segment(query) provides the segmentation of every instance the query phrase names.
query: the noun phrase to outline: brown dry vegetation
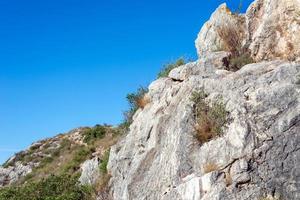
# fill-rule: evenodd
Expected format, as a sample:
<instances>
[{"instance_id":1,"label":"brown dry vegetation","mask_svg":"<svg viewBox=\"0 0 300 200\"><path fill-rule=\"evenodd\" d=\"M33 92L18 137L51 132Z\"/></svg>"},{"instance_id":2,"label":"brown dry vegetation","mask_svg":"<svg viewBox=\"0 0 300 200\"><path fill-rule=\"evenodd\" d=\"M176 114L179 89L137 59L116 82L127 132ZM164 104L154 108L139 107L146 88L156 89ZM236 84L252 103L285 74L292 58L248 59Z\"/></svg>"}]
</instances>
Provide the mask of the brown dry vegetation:
<instances>
[{"instance_id":1,"label":"brown dry vegetation","mask_svg":"<svg viewBox=\"0 0 300 200\"><path fill-rule=\"evenodd\" d=\"M220 37L221 37L222 41L222 50L226 51L231 53L231 56L223 61L226 68L226 70L232 71L236 71L247 64L254 63L254 61L251 56L247 48L243 47L242 42L242 34L238 28L239 27L237 27L233 25L223 25L218 27L217 32Z\"/></svg>"},{"instance_id":2,"label":"brown dry vegetation","mask_svg":"<svg viewBox=\"0 0 300 200\"><path fill-rule=\"evenodd\" d=\"M203 173L206 174L211 172L216 171L219 169L218 165L217 165L214 163L209 162L205 164L204 165L202 168Z\"/></svg>"},{"instance_id":3,"label":"brown dry vegetation","mask_svg":"<svg viewBox=\"0 0 300 200\"><path fill-rule=\"evenodd\" d=\"M236 28L232 26L228 26L222 25L224 26L219 26L217 30L218 35L222 38L223 43L222 48L223 46L223 50L230 52L235 56L238 55L241 50L241 46L242 46L239 33L237 29L238 28Z\"/></svg>"},{"instance_id":4,"label":"brown dry vegetation","mask_svg":"<svg viewBox=\"0 0 300 200\"><path fill-rule=\"evenodd\" d=\"M225 179L226 187L227 187L231 185L232 185L232 178L230 173L228 172L226 172L225 175Z\"/></svg>"},{"instance_id":5,"label":"brown dry vegetation","mask_svg":"<svg viewBox=\"0 0 300 200\"><path fill-rule=\"evenodd\" d=\"M95 153L100 146L103 151L108 149L118 141L120 135L116 134L114 130L111 132L107 132L104 137L100 139L96 137L92 144L85 145L80 145L67 139L62 139L60 144L60 148L58 149L49 157L42 159L40 165L36 168L28 175L21 180L19 184L29 181L38 181L48 176L50 173L56 175L65 174L73 174L80 173L80 164L91 157L93 153Z\"/></svg>"},{"instance_id":6,"label":"brown dry vegetation","mask_svg":"<svg viewBox=\"0 0 300 200\"><path fill-rule=\"evenodd\" d=\"M195 122L196 122L195 127L196 134L195 136L201 144L210 141L210 140L219 136L223 134L223 128L227 122L227 116L228 114L225 108L225 106L220 99L218 99L212 103L210 102L206 102L205 99L207 96L203 90L198 91L200 92L194 92L192 95L191 100L192 100L194 104L194 108ZM211 103L211 106L209 104Z\"/></svg>"},{"instance_id":7,"label":"brown dry vegetation","mask_svg":"<svg viewBox=\"0 0 300 200\"><path fill-rule=\"evenodd\" d=\"M111 199L111 197L109 193L109 181L111 177L111 175L109 174L103 174L98 180L98 181L94 187L97 195L97 199L102 200L107 200Z\"/></svg>"},{"instance_id":8,"label":"brown dry vegetation","mask_svg":"<svg viewBox=\"0 0 300 200\"><path fill-rule=\"evenodd\" d=\"M148 96L146 95L143 96L137 99L137 106L142 109L144 109L146 105L150 103L150 100Z\"/></svg>"}]
</instances>

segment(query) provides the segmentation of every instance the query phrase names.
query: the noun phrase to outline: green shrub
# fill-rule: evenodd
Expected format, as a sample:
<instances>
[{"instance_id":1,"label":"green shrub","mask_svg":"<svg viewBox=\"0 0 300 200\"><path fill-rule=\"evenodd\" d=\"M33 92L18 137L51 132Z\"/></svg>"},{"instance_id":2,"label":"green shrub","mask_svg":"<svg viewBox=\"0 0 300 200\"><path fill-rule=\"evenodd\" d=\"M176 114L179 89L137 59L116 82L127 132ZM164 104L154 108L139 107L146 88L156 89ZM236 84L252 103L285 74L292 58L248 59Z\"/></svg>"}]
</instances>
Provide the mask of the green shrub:
<instances>
[{"instance_id":1,"label":"green shrub","mask_svg":"<svg viewBox=\"0 0 300 200\"><path fill-rule=\"evenodd\" d=\"M134 114L139 108L143 108L143 106L146 106L142 103L142 99L144 99L146 94L148 91L148 89L143 87L139 87L137 91L133 93L129 93L126 98L128 102L129 106L129 110L125 112L124 113L124 121L120 126L120 128L123 128L127 130L132 122Z\"/></svg>"},{"instance_id":2,"label":"green shrub","mask_svg":"<svg viewBox=\"0 0 300 200\"><path fill-rule=\"evenodd\" d=\"M244 46L241 37L241 31L239 27L234 25L222 25L217 28L217 32L218 34L222 40L222 50L226 51L231 53L231 56L229 58L223 59L224 64L226 68L224 69L231 71L236 71L247 64L256 62L252 59L252 58L249 52L249 49Z\"/></svg>"},{"instance_id":3,"label":"green shrub","mask_svg":"<svg viewBox=\"0 0 300 200\"><path fill-rule=\"evenodd\" d=\"M91 189L85 186L81 186L78 182L78 177L74 176L66 175L54 176L56 175L52 175L48 177L37 182L29 182L21 186L13 186L7 187L0 189L0 200L91 200Z\"/></svg>"},{"instance_id":4,"label":"green shrub","mask_svg":"<svg viewBox=\"0 0 300 200\"><path fill-rule=\"evenodd\" d=\"M176 62L165 64L161 70L158 74L157 78L167 77L169 75L170 71L177 67L181 66L185 64L186 64L186 62L184 58L180 58L175 61Z\"/></svg>"},{"instance_id":5,"label":"green shrub","mask_svg":"<svg viewBox=\"0 0 300 200\"><path fill-rule=\"evenodd\" d=\"M196 123L195 127L196 133L196 137L200 143L204 143L218 136L222 135L222 129L226 123L228 118L228 114L225 108L225 106L220 99L218 99L210 104L211 103L204 100L207 96L203 89L198 92L194 92L192 95L191 99L194 104L194 112Z\"/></svg>"},{"instance_id":6,"label":"green shrub","mask_svg":"<svg viewBox=\"0 0 300 200\"><path fill-rule=\"evenodd\" d=\"M80 146L76 151L74 156L71 161L64 167L63 172L69 174L71 174L79 170L80 166L80 164L87 160L91 155L93 152L93 148L91 148L84 146Z\"/></svg>"},{"instance_id":7,"label":"green shrub","mask_svg":"<svg viewBox=\"0 0 300 200\"><path fill-rule=\"evenodd\" d=\"M88 129L84 131L84 142L86 143L90 143L98 139L100 139L104 138L104 137L106 133L106 129L105 127L100 125L96 125L96 126L92 128L88 128Z\"/></svg>"},{"instance_id":8,"label":"green shrub","mask_svg":"<svg viewBox=\"0 0 300 200\"><path fill-rule=\"evenodd\" d=\"M99 167L102 174L107 174L107 167L109 159L110 154L110 150L109 150L107 151L106 151L102 159L101 163Z\"/></svg>"},{"instance_id":9,"label":"green shrub","mask_svg":"<svg viewBox=\"0 0 300 200\"><path fill-rule=\"evenodd\" d=\"M244 53L237 56L233 56L235 57L230 58L228 69L230 71L236 71L240 69L242 67L248 64L256 62L252 59L252 58L248 53Z\"/></svg>"}]
</instances>

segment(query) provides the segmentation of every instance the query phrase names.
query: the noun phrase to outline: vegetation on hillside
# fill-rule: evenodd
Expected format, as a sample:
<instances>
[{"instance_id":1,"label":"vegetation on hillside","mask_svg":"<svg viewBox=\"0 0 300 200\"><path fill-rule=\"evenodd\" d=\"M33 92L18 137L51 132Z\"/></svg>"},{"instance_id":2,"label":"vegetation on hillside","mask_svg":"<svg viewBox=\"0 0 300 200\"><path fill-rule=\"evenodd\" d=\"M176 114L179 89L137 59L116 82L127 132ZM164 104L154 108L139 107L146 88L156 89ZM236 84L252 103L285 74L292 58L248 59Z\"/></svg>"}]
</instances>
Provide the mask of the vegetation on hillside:
<instances>
[{"instance_id":1,"label":"vegetation on hillside","mask_svg":"<svg viewBox=\"0 0 300 200\"><path fill-rule=\"evenodd\" d=\"M100 139L104 138L107 131L107 128L110 128L105 126L99 125L94 126L96 127L88 128L86 129L83 134L84 134L84 139L83 141L88 144L93 142L99 139Z\"/></svg>"},{"instance_id":2,"label":"vegetation on hillside","mask_svg":"<svg viewBox=\"0 0 300 200\"><path fill-rule=\"evenodd\" d=\"M140 86L135 92L127 94L126 98L129 105L129 109L128 110L124 112L124 119L122 124L120 124L119 128L125 130L125 132L128 131L129 127L133 121L133 117L136 112L139 108L144 109L144 108L150 101L149 97L147 97L148 89L144 87ZM157 78L160 78L167 77L172 69L183 65L186 64L186 59L183 57L179 58L174 62L171 62L164 65L159 73L158 72Z\"/></svg>"},{"instance_id":3,"label":"vegetation on hillside","mask_svg":"<svg viewBox=\"0 0 300 200\"><path fill-rule=\"evenodd\" d=\"M223 131L223 127L226 125L228 118L228 114L225 108L225 105L223 104L221 99L217 99L216 101L210 102L205 100L207 96L203 89L201 90L193 93L191 99L194 104L194 112L196 124L195 123L196 137L201 144L202 144L218 136L222 135Z\"/></svg>"},{"instance_id":4,"label":"vegetation on hillside","mask_svg":"<svg viewBox=\"0 0 300 200\"><path fill-rule=\"evenodd\" d=\"M249 52L248 48L244 47L242 43L240 30L237 29L239 28L232 25L223 25L219 27L218 26L217 32L218 34L221 38L223 43L222 44L221 50L227 51L231 53L230 57L229 58L224 60L224 64L227 70L232 71L236 71L247 64L254 63L254 61L251 56Z\"/></svg>"},{"instance_id":5,"label":"vegetation on hillside","mask_svg":"<svg viewBox=\"0 0 300 200\"><path fill-rule=\"evenodd\" d=\"M11 186L0 189L0 200L25 200L29 199L46 200L62 200L93 199L97 195L108 195L103 191L107 190L107 185L110 176L107 172L107 165L109 158L109 150L112 145L116 143L120 135L119 127L115 128L107 125L96 125L95 127L89 128L82 128L81 132L83 144L79 141L70 138L66 135L62 135L52 140L48 140L38 143L28 150L23 152L17 156L17 160L24 163L29 162L39 163L37 167L33 168L33 172L22 178L16 183ZM84 186L80 186L77 181L81 173L80 167L83 162L93 157L93 155L99 147L107 151L100 159L102 160L99 166L101 174L98 184L90 187ZM53 187L53 192L49 191L49 187ZM64 178L65 180L64 184L61 183ZM8 163L9 165L13 165L13 163Z\"/></svg>"},{"instance_id":6,"label":"vegetation on hillside","mask_svg":"<svg viewBox=\"0 0 300 200\"><path fill-rule=\"evenodd\" d=\"M74 176L63 174L65 175L51 175L37 182L29 182L21 186L7 187L0 189L0 200L90 200L92 196L92 191L89 187L80 185L78 182L78 176Z\"/></svg>"},{"instance_id":7,"label":"vegetation on hillside","mask_svg":"<svg viewBox=\"0 0 300 200\"><path fill-rule=\"evenodd\" d=\"M157 78L167 77L169 75L170 71L176 68L185 64L186 64L186 59L182 57L178 59L174 62L171 62L164 65L160 72L158 74Z\"/></svg>"},{"instance_id":8,"label":"vegetation on hillside","mask_svg":"<svg viewBox=\"0 0 300 200\"><path fill-rule=\"evenodd\" d=\"M147 96L145 95L148 93L148 89L144 87L139 87L135 92L127 94L126 98L129 105L129 109L128 110L124 112L124 120L120 127L121 128L125 129L125 131L127 131L133 120L133 117L136 112L139 108L143 108L142 109L149 103L149 100Z\"/></svg>"}]
</instances>

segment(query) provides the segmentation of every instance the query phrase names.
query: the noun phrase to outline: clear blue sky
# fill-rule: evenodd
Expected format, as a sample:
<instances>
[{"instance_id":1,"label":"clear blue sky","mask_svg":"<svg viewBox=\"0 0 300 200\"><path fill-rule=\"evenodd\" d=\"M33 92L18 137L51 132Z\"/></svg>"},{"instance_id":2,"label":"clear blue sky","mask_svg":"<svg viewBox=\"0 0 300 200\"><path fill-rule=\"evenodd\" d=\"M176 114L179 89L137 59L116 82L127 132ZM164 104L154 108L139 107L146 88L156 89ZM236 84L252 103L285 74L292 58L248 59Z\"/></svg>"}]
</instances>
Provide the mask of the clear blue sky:
<instances>
[{"instance_id":1,"label":"clear blue sky","mask_svg":"<svg viewBox=\"0 0 300 200\"><path fill-rule=\"evenodd\" d=\"M163 64L168 61L183 55L196 59L196 52L194 46L194 41L203 23L207 20L218 5L226 1L229 6L234 9L238 8L239 0L212 0L208 1L194 0L177 1L171 0L28 0L0 0L0 152L0 163L17 151L25 148L34 141L61 133L80 126L90 126L103 123L118 124L122 119L122 111L126 110L127 104L125 98L126 94L135 90L139 85L147 85L152 81ZM251 0L244 0L244 7L248 6Z\"/></svg>"}]
</instances>

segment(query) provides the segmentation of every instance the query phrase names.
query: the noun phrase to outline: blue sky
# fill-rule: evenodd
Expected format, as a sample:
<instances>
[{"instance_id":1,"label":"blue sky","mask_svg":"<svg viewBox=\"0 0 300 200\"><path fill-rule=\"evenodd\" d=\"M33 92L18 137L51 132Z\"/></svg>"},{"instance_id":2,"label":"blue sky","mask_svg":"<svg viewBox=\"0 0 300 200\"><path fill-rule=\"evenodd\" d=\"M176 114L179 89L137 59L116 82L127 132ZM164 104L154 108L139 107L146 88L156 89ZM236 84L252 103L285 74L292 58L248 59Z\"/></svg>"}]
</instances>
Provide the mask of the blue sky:
<instances>
[{"instance_id":1,"label":"blue sky","mask_svg":"<svg viewBox=\"0 0 300 200\"><path fill-rule=\"evenodd\" d=\"M0 148L0 164L15 152L25 148L33 142L40 139L58 134L80 126L90 126L103 123L118 124L122 119L122 113L127 107L125 96L141 85L147 85L152 81L163 64L183 55L196 59L194 41L201 27L218 5L226 1L229 7L234 9L238 8L239 0L212 0L208 1L192 0L178 1L168 0L30 0L0 0ZM249 4L251 0L245 0L243 4L245 9Z\"/></svg>"}]
</instances>

